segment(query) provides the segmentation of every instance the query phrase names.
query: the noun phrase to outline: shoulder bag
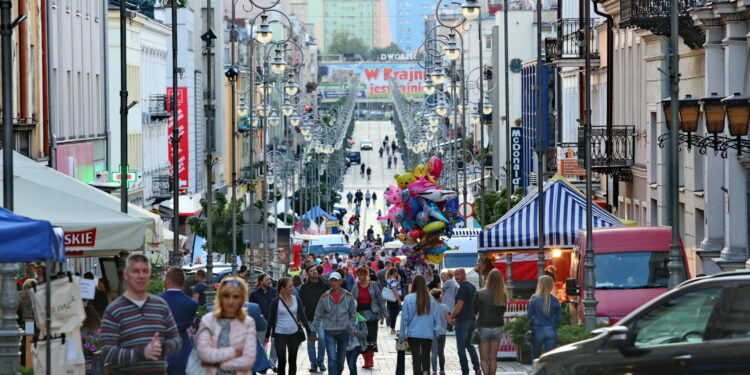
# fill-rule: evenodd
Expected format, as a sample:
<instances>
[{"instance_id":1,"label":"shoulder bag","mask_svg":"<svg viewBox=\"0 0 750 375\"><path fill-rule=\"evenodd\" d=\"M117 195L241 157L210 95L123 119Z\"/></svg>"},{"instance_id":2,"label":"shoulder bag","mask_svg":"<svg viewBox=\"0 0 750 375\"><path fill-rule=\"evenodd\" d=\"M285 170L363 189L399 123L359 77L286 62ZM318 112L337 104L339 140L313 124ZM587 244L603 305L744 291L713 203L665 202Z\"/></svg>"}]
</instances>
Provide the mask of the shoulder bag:
<instances>
[{"instance_id":1,"label":"shoulder bag","mask_svg":"<svg viewBox=\"0 0 750 375\"><path fill-rule=\"evenodd\" d=\"M398 300L391 287L385 286L384 288L383 286L381 293L384 299L389 302L395 302Z\"/></svg>"},{"instance_id":2,"label":"shoulder bag","mask_svg":"<svg viewBox=\"0 0 750 375\"><path fill-rule=\"evenodd\" d=\"M302 326L295 316L291 311L284 301L283 298L279 297L280 304L281 303L282 303L294 320L298 327L298 331L295 333L295 337L297 338L299 342L302 342L306 340L306 337ZM302 309L299 299L298 302L298 312L301 307ZM296 299L299 297L292 297Z\"/></svg>"},{"instance_id":3,"label":"shoulder bag","mask_svg":"<svg viewBox=\"0 0 750 375\"><path fill-rule=\"evenodd\" d=\"M199 328L195 335L195 339L193 341L193 346L189 355L185 371L185 375L205 375L205 369L202 365L202 362L199 357L198 354L195 341L202 330L208 330L208 328L202 327L204 328Z\"/></svg>"}]
</instances>

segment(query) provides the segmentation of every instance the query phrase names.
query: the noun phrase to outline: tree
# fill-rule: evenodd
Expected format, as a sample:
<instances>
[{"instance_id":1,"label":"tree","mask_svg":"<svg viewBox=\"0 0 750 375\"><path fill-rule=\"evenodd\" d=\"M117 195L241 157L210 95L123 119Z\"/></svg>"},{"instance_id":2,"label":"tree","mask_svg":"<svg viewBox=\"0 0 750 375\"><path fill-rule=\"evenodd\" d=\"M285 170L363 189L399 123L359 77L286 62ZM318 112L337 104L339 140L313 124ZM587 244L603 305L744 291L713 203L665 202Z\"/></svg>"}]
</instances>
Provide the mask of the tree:
<instances>
[{"instance_id":1,"label":"tree","mask_svg":"<svg viewBox=\"0 0 750 375\"><path fill-rule=\"evenodd\" d=\"M506 189L503 189L499 192L490 190L482 197L478 197L475 199L473 204L476 212L474 216L480 223L483 226L493 223L503 216L507 211L507 198ZM517 188L511 196L511 207L515 206L523 197L523 192L521 188ZM487 213L486 222L482 222L482 216L483 218L481 207L483 198Z\"/></svg>"},{"instance_id":2,"label":"tree","mask_svg":"<svg viewBox=\"0 0 750 375\"><path fill-rule=\"evenodd\" d=\"M370 60L378 60L381 54L403 54L404 52L399 46L392 42L388 46L380 48L381 47L373 47L370 53Z\"/></svg>"},{"instance_id":3,"label":"tree","mask_svg":"<svg viewBox=\"0 0 750 375\"><path fill-rule=\"evenodd\" d=\"M242 225L245 223L243 218L241 209L243 201L242 197L238 198L234 208L233 209L225 194L219 191L215 191L214 201L212 207L212 251L216 253L227 254L232 254L232 212L237 218L237 255L244 255L245 251L242 235ZM193 216L187 222L192 232L205 239L207 238L207 219ZM203 198L200 202L204 214L208 213L207 201Z\"/></svg>"},{"instance_id":4,"label":"tree","mask_svg":"<svg viewBox=\"0 0 750 375\"><path fill-rule=\"evenodd\" d=\"M340 30L335 32L327 48L327 52L330 54L347 54L345 53L359 54L364 57L369 56L369 49L362 39L353 36L350 32L344 30Z\"/></svg>"}]
</instances>

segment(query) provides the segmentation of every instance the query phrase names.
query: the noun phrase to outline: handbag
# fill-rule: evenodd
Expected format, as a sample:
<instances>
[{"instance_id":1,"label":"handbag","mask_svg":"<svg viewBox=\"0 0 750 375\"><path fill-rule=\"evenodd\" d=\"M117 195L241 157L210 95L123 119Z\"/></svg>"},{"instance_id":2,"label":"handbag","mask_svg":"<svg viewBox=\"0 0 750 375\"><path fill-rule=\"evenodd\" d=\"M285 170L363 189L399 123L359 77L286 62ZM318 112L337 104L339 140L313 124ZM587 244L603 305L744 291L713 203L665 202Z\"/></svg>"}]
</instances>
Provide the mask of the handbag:
<instances>
[{"instance_id":1,"label":"handbag","mask_svg":"<svg viewBox=\"0 0 750 375\"><path fill-rule=\"evenodd\" d=\"M471 343L475 345L479 345L481 343L480 336L478 330L478 328L474 328L471 335Z\"/></svg>"},{"instance_id":2,"label":"handbag","mask_svg":"<svg viewBox=\"0 0 750 375\"><path fill-rule=\"evenodd\" d=\"M198 355L197 349L195 344L195 340L191 340L193 341L193 346L189 355L188 360L185 371L186 375L205 375L205 369L202 365L202 362ZM195 335L196 339L200 332L204 329L209 329L205 327L201 329L199 328Z\"/></svg>"},{"instance_id":3,"label":"handbag","mask_svg":"<svg viewBox=\"0 0 750 375\"><path fill-rule=\"evenodd\" d=\"M397 298L392 289L388 287L383 287L381 293L384 299L389 302L397 302Z\"/></svg>"},{"instance_id":4,"label":"handbag","mask_svg":"<svg viewBox=\"0 0 750 375\"><path fill-rule=\"evenodd\" d=\"M284 298L279 297L280 302L284 305L288 312L290 314L297 325L298 326L298 330L295 334L295 338L300 342L306 341L306 337L302 327L299 322L286 304L283 299ZM298 297L293 297L296 298Z\"/></svg>"}]
</instances>

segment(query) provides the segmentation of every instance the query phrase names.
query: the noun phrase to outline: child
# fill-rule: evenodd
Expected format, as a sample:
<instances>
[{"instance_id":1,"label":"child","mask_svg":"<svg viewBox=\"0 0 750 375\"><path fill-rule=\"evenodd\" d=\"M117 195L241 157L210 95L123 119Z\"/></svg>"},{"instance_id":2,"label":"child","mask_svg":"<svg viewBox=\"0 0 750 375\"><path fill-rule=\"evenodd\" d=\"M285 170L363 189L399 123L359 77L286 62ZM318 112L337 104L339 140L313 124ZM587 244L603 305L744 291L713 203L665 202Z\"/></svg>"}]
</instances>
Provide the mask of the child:
<instances>
[{"instance_id":1,"label":"child","mask_svg":"<svg viewBox=\"0 0 750 375\"><path fill-rule=\"evenodd\" d=\"M446 304L442 304L442 293L441 289L432 289L431 292L432 297L438 302L439 322L438 339L433 340L431 354L431 362L433 371L432 375L438 375L438 369L437 365L439 359L440 375L445 375L445 357L444 352L446 340L446 334L448 318L450 312Z\"/></svg>"},{"instance_id":2,"label":"child","mask_svg":"<svg viewBox=\"0 0 750 375\"><path fill-rule=\"evenodd\" d=\"M357 316L357 324L355 334L350 336L347 346L347 364L351 375L357 375L357 358L362 352L362 348L366 348L367 344L366 340L368 332L365 318L358 313Z\"/></svg>"}]
</instances>

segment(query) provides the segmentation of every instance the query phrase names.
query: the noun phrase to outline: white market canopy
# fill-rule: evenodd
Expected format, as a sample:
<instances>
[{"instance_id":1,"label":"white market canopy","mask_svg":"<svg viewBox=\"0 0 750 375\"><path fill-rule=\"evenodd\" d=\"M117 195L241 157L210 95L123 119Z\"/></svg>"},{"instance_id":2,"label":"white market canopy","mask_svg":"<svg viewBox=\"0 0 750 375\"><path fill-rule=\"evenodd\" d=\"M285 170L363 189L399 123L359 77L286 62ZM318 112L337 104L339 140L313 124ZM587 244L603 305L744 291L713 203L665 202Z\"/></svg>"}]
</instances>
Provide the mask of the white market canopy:
<instances>
[{"instance_id":1,"label":"white market canopy","mask_svg":"<svg viewBox=\"0 0 750 375\"><path fill-rule=\"evenodd\" d=\"M543 194L545 214L545 248L573 248L578 230L585 228L586 202L585 196L561 176L558 175L544 183ZM525 251L539 249L538 200L538 189L534 189L515 206L502 217L479 235L479 252L504 251ZM593 228L620 226L624 225L622 221L594 203L593 208Z\"/></svg>"},{"instance_id":2,"label":"white market canopy","mask_svg":"<svg viewBox=\"0 0 750 375\"><path fill-rule=\"evenodd\" d=\"M144 250L147 229L153 242L161 242L163 225L158 216L132 204L128 205L128 214L121 213L119 199L113 196L14 152L14 213L32 218L49 221L54 225L63 228L65 235L65 246L68 256L103 256L114 255L121 251ZM0 168L4 165L0 157Z\"/></svg>"}]
</instances>

